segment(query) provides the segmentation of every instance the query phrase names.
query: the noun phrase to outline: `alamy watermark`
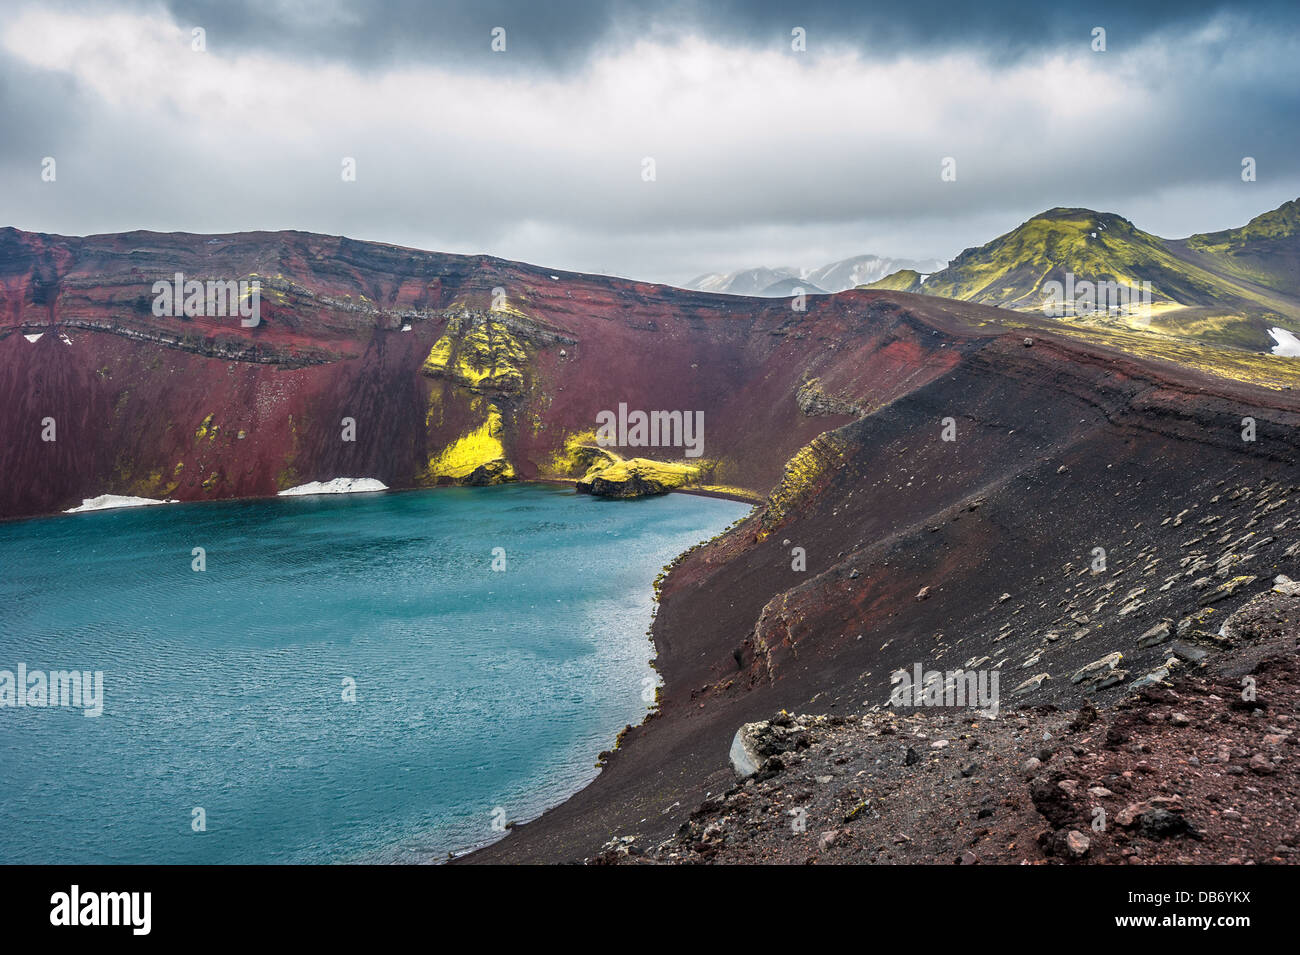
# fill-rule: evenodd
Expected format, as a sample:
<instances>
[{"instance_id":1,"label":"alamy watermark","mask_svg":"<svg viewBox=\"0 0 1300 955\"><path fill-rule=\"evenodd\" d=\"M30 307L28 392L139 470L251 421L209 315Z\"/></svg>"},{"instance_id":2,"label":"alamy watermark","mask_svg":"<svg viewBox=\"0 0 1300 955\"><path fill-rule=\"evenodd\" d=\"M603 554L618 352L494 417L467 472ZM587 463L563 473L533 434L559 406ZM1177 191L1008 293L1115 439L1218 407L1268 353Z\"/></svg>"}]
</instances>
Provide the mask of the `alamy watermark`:
<instances>
[{"instance_id":1,"label":"alamy watermark","mask_svg":"<svg viewBox=\"0 0 1300 955\"><path fill-rule=\"evenodd\" d=\"M152 312L157 317L230 317L239 316L243 327L255 327L260 324L260 280L187 280L182 272L176 272L173 280L159 280L152 285L154 297Z\"/></svg>"},{"instance_id":2,"label":"alamy watermark","mask_svg":"<svg viewBox=\"0 0 1300 955\"><path fill-rule=\"evenodd\" d=\"M129 927L136 936L149 935L151 930L151 912L152 894L148 891L95 892L82 890L78 884L72 884L68 892L56 892L50 896L51 909L49 920L52 926L61 927L94 926Z\"/></svg>"},{"instance_id":3,"label":"alamy watermark","mask_svg":"<svg viewBox=\"0 0 1300 955\"><path fill-rule=\"evenodd\" d=\"M627 403L619 403L617 413L605 409L596 414L596 444L602 447L618 446L629 447L683 447L687 458L699 458L703 452L704 430L704 411L628 411Z\"/></svg>"},{"instance_id":4,"label":"alamy watermark","mask_svg":"<svg viewBox=\"0 0 1300 955\"><path fill-rule=\"evenodd\" d=\"M897 707L973 707L986 712L995 719L998 714L1000 670L960 669L952 671L926 671L918 661L910 672L904 669L895 670L890 677L891 686L890 705Z\"/></svg>"},{"instance_id":5,"label":"alamy watermark","mask_svg":"<svg viewBox=\"0 0 1300 955\"><path fill-rule=\"evenodd\" d=\"M1102 282L1076 281L1074 274L1067 272L1064 283L1054 280L1043 283L1042 290L1044 295L1043 312L1046 317L1062 317L1066 315L1121 314L1147 313L1152 304L1152 287L1150 281L1143 281L1140 286L1111 281Z\"/></svg>"},{"instance_id":6,"label":"alamy watermark","mask_svg":"<svg viewBox=\"0 0 1300 955\"><path fill-rule=\"evenodd\" d=\"M104 700L104 680L103 671L56 670L47 672L40 670L28 670L25 663L19 663L16 671L0 670L0 709L27 707L45 708L54 707L81 708L85 717L102 716Z\"/></svg>"}]
</instances>

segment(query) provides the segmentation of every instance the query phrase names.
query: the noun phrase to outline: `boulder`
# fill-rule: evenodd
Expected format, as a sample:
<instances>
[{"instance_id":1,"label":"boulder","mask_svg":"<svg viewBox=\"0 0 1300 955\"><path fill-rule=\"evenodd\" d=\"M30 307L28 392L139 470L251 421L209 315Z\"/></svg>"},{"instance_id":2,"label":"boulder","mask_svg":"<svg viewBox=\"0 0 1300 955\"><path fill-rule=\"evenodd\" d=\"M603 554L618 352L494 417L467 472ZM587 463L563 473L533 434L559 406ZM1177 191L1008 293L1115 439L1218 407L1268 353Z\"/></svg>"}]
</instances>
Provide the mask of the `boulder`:
<instances>
[{"instance_id":1,"label":"boulder","mask_svg":"<svg viewBox=\"0 0 1300 955\"><path fill-rule=\"evenodd\" d=\"M1122 654L1117 651L1109 654L1080 668L1071 677L1071 682L1077 684L1089 680L1100 680L1116 668L1122 659Z\"/></svg>"},{"instance_id":2,"label":"boulder","mask_svg":"<svg viewBox=\"0 0 1300 955\"><path fill-rule=\"evenodd\" d=\"M1050 675L1044 672L1035 675L1024 681L1012 690L1012 696L1019 696L1037 689L1041 686L1044 681L1050 679Z\"/></svg>"},{"instance_id":3,"label":"boulder","mask_svg":"<svg viewBox=\"0 0 1300 955\"><path fill-rule=\"evenodd\" d=\"M1243 588L1257 580L1257 576L1249 575L1235 576L1211 592L1201 598L1202 605L1209 605L1231 597Z\"/></svg>"},{"instance_id":4,"label":"boulder","mask_svg":"<svg viewBox=\"0 0 1300 955\"><path fill-rule=\"evenodd\" d=\"M1164 620L1152 627L1141 635L1137 641L1137 647L1142 648L1158 645L1170 639L1172 635L1172 626L1170 620Z\"/></svg>"},{"instance_id":5,"label":"boulder","mask_svg":"<svg viewBox=\"0 0 1300 955\"><path fill-rule=\"evenodd\" d=\"M759 731L767 727L767 722L746 723L737 730L731 745L729 756L733 770L739 779L745 779L757 773L766 757L759 752L756 738Z\"/></svg>"},{"instance_id":6,"label":"boulder","mask_svg":"<svg viewBox=\"0 0 1300 955\"><path fill-rule=\"evenodd\" d=\"M806 748L809 744L809 734L806 727L784 712L772 720L748 723L741 726L734 735L729 754L731 765L738 778L747 779L761 772L779 770L783 765L777 757L792 750Z\"/></svg>"}]
</instances>

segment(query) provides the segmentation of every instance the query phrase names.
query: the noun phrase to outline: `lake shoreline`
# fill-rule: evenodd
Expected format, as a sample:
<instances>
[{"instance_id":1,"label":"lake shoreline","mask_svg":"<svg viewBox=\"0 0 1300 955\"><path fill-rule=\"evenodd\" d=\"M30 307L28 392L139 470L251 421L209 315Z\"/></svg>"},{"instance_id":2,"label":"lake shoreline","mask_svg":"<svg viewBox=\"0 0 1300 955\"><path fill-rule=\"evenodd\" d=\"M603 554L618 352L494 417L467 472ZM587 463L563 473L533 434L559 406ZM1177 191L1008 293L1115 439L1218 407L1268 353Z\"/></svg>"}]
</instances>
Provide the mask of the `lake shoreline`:
<instances>
[{"instance_id":1,"label":"lake shoreline","mask_svg":"<svg viewBox=\"0 0 1300 955\"><path fill-rule=\"evenodd\" d=\"M229 497L209 500L161 499L133 499L141 502L102 507L62 509L45 513L10 516L0 516L0 525L62 517L70 517L135 510L141 507L165 504L171 505L210 504L265 501L281 499L346 498L378 494L397 494L415 492L473 488L478 486L472 485L444 484L425 487L390 487L342 492L324 491L317 493L276 494ZM749 492L697 487L685 487L665 493L728 500L753 506L761 501L761 496ZM488 486L536 486L574 488L578 482L574 479L532 478ZM130 498L125 495L114 495L107 492L85 500L115 497ZM645 498L608 498L608 500L639 500Z\"/></svg>"}]
</instances>

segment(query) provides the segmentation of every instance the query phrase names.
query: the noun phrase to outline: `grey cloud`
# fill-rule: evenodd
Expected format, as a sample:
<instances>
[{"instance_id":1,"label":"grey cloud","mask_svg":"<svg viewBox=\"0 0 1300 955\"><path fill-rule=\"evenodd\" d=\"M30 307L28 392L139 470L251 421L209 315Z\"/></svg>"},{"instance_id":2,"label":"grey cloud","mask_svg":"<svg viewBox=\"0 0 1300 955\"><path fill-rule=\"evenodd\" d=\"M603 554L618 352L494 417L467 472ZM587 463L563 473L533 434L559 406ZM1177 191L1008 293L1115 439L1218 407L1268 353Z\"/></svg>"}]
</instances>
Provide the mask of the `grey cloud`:
<instances>
[{"instance_id":1,"label":"grey cloud","mask_svg":"<svg viewBox=\"0 0 1300 955\"><path fill-rule=\"evenodd\" d=\"M308 15L294 5L173 3L176 24L204 23L215 56L229 43L281 53L286 66L352 65L363 82L388 75L388 67L423 61L483 83L489 24L508 23L511 76L522 85L559 83L544 127L500 146L479 128L499 120L491 111L458 115L439 89L401 88L397 116L371 117L365 108L301 111L313 121L296 139L273 139L277 128L302 116L240 115L228 142L214 148L172 104L107 106L65 72L36 70L0 53L0 121L9 134L0 139L0 223L41 231L305 229L456 252L484 252L555 267L678 282L697 274L762 264L812 265L861 253L946 258L1054 205L1083 205L1126 214L1142 227L1168 236L1235 225L1300 193L1300 62L1285 37L1295 12L1262 6L1243 18L1212 4L1101 4L1081 13L1028 14L1026 4L988 4L943 17L928 0L859 9L860 4L531 4L509 5L341 4ZM741 120L713 112L726 90L707 87L684 111L692 130L678 133L658 115L681 104L634 96L621 117L586 115L583 100L566 101L564 82L581 83L582 56L638 36L698 36L729 49L761 47L796 15L814 42L820 33L863 44L865 60L925 49L970 53L982 78L997 78L1053 53L1052 42L1075 44L1094 22L1111 22L1106 66L1123 90L1111 113L1092 114L1066 89L1059 98L1022 103L1017 114L1002 100L962 104L963 115L944 115L970 78L955 75L903 104L917 122L879 122L888 112L865 96L825 116L810 102ZM1164 60L1154 69L1123 52L1130 34L1160 39ZM362 170L357 182L340 189L337 162L354 154ZM39 160L56 155L61 176L55 189L39 181ZM659 177L653 185L640 182L637 165L647 152L657 157ZM1258 158L1261 182L1246 186L1238 176L1244 154ZM958 159L959 182L940 183L937 164L944 155ZM1212 23L1223 31L1219 40L1191 39ZM944 120L913 134L931 108ZM782 90L755 89L760 102L777 101ZM436 103L433 125L415 107ZM482 50L467 50L465 35L479 36Z\"/></svg>"},{"instance_id":2,"label":"grey cloud","mask_svg":"<svg viewBox=\"0 0 1300 955\"><path fill-rule=\"evenodd\" d=\"M1020 0L963 3L952 0L810 0L708 0L547 0L543 3L507 0L341 0L317 6L262 0L167 0L179 22L205 26L214 39L295 57L337 59L368 67L393 62L425 61L492 70L538 67L562 71L581 65L594 52L638 38L704 33L717 40L778 48L787 47L794 25L807 29L812 52L820 42L851 46L878 56L978 47L995 60L1012 59L1064 43L1088 43L1094 25L1107 28L1109 48L1119 53L1158 31L1181 29L1227 12L1272 29L1294 29L1300 22L1300 9L1292 2L1264 0L1246 5L1214 0L1174 0L1170 2L1093 1L1085 6ZM494 59L488 49L489 31L495 26L507 27L511 57Z\"/></svg>"}]
</instances>

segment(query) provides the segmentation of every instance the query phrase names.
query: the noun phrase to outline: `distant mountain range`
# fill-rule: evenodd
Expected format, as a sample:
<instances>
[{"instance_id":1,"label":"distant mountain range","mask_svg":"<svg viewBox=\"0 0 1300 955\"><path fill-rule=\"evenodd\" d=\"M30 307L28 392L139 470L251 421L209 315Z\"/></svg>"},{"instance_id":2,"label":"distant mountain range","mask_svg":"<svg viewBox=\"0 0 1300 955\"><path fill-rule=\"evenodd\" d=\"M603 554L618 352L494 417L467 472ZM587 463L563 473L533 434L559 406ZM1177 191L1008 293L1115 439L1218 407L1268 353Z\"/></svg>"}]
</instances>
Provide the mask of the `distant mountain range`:
<instances>
[{"instance_id":1,"label":"distant mountain range","mask_svg":"<svg viewBox=\"0 0 1300 955\"><path fill-rule=\"evenodd\" d=\"M1300 331L1300 200L1292 200L1251 220L1245 227L1178 239L1164 239L1141 230L1119 215L1078 208L1052 208L984 245L965 250L942 269L922 280L921 269L903 268L859 287L920 293L1026 311L1040 311L1058 283L1074 289L1082 283L1121 283L1138 287L1150 282L1152 308L1130 314L1069 312L1061 317L1071 323L1104 323L1255 350L1267 350L1283 338L1270 330Z\"/></svg>"},{"instance_id":2,"label":"distant mountain range","mask_svg":"<svg viewBox=\"0 0 1300 955\"><path fill-rule=\"evenodd\" d=\"M811 270L791 267L766 268L762 267L726 273L712 273L698 276L684 286L689 289L727 294L766 297L785 297L795 294L795 289L802 288L806 294L827 294L839 292L873 282L899 270L913 270L920 273L932 272L945 267L941 260L915 260L881 257L869 253L834 262Z\"/></svg>"}]
</instances>

